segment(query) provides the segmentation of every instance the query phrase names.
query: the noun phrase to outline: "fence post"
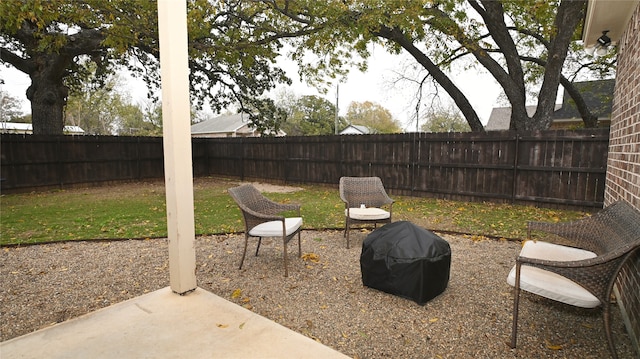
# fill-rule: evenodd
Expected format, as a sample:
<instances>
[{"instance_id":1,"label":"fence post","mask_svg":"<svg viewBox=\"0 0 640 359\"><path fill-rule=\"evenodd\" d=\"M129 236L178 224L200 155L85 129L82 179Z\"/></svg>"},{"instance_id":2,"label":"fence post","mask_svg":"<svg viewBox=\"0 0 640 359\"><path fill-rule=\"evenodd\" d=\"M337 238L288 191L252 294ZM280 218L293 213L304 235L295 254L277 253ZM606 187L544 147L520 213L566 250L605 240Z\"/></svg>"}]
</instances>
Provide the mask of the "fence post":
<instances>
[{"instance_id":1,"label":"fence post","mask_svg":"<svg viewBox=\"0 0 640 359\"><path fill-rule=\"evenodd\" d=\"M64 182L63 178L64 174L64 166L61 159L62 147L60 142L60 138L58 135L56 138L56 159L58 170L58 178L59 188L62 189L64 188Z\"/></svg>"},{"instance_id":2,"label":"fence post","mask_svg":"<svg viewBox=\"0 0 640 359\"><path fill-rule=\"evenodd\" d=\"M343 135L339 135L339 142L338 140L340 150L339 157L340 155L339 166L339 178L343 177L344 175L344 157L343 152L344 154L343 147L343 143L344 137Z\"/></svg>"},{"instance_id":3,"label":"fence post","mask_svg":"<svg viewBox=\"0 0 640 359\"><path fill-rule=\"evenodd\" d=\"M414 132L410 134L411 141L409 143L410 148L409 151L410 156L409 158L410 176L409 183L409 187L410 195L413 195L414 188L415 168L415 150L416 148L415 143L418 132Z\"/></svg>"},{"instance_id":4,"label":"fence post","mask_svg":"<svg viewBox=\"0 0 640 359\"><path fill-rule=\"evenodd\" d=\"M244 138L242 136L240 139L240 150L241 148L240 155L241 172L240 174L241 180L244 181L245 175L244 177L245 169L245 164L244 157L245 152L244 151L244 147L245 147L243 143L244 142Z\"/></svg>"},{"instance_id":5,"label":"fence post","mask_svg":"<svg viewBox=\"0 0 640 359\"><path fill-rule=\"evenodd\" d=\"M138 135L136 138L136 178L141 181L141 172L140 145L141 139Z\"/></svg>"},{"instance_id":6,"label":"fence post","mask_svg":"<svg viewBox=\"0 0 640 359\"><path fill-rule=\"evenodd\" d=\"M514 159L513 178L512 186L511 203L515 203L516 194L517 190L518 173L518 169L519 149L520 135L516 133L515 136L515 151L514 149L515 155Z\"/></svg>"}]
</instances>

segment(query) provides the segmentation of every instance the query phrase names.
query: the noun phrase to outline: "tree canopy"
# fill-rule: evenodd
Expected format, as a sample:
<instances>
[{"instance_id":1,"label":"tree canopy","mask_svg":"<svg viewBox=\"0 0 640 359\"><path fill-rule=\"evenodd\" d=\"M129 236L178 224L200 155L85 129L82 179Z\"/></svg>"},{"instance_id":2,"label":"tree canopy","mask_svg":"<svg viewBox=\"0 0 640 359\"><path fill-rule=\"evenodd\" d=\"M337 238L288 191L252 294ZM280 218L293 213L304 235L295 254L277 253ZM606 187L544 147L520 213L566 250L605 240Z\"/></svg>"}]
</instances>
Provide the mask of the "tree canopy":
<instances>
[{"instance_id":1,"label":"tree canopy","mask_svg":"<svg viewBox=\"0 0 640 359\"><path fill-rule=\"evenodd\" d=\"M21 108L21 101L5 91L0 89L0 122L19 122L23 117L23 112Z\"/></svg>"},{"instance_id":2,"label":"tree canopy","mask_svg":"<svg viewBox=\"0 0 640 359\"><path fill-rule=\"evenodd\" d=\"M96 68L97 84L115 69L125 67L146 81L152 89L159 85L157 22L156 1L145 2L126 0L86 0L69 2L64 0L0 1L0 59L30 76L32 83L26 95L31 102L34 134L61 134L63 126L63 110L70 92L77 91L82 83L87 81L88 68ZM215 112L225 108L230 104L239 104L240 110L250 112L250 119L257 128L263 128L262 120L266 117L272 120L269 126L277 126L280 117L272 101L262 96L276 84L289 81L282 70L273 66L283 38L294 37L307 32L305 22L293 21L278 11L273 11L272 1L250 2L238 0L223 1L190 0L188 4L189 59L192 102L198 106L206 104Z\"/></svg>"},{"instance_id":3,"label":"tree canopy","mask_svg":"<svg viewBox=\"0 0 640 359\"><path fill-rule=\"evenodd\" d=\"M471 0L373 1L344 0L340 1L290 0L232 1L189 0L188 6L189 58L192 103L198 106L210 106L215 113L234 103L250 115L250 122L260 130L276 130L284 117L271 100L263 95L278 83L289 83L285 73L274 65L278 55L285 55L298 62L300 76L312 84L331 80L344 73L353 64L365 70L371 42L381 44L392 53L407 52L425 71L424 79L434 79L452 98L473 131L484 131L483 126L469 100L447 73L450 66L461 61L468 67L480 66L490 73L500 85L512 108L511 128L520 131L549 128L559 83L569 90L588 126L589 111L579 99L580 93L571 87L572 74L577 73L575 67L563 73L572 42L578 38L586 0L518 1ZM126 67L153 87L157 87L159 80L158 62L157 11L155 2L86 0L69 2L62 0L0 1L0 59L30 76L32 83L27 91L32 107L34 133L61 133L63 124L62 113L69 93L77 90L80 83L87 81L88 68L96 66L97 83L116 68ZM534 99L538 109L529 117L525 106ZM603 70L615 62L611 57L600 62ZM538 86L533 99L529 90L533 83Z\"/></svg>"},{"instance_id":4,"label":"tree canopy","mask_svg":"<svg viewBox=\"0 0 640 359\"><path fill-rule=\"evenodd\" d=\"M300 136L323 135L330 135L335 133L335 123L336 109L334 104L321 97L312 95L310 96L303 96L296 98L289 102L283 101L279 104L287 114L287 118L281 128L289 135ZM344 119L339 119L338 128L344 127Z\"/></svg>"},{"instance_id":5,"label":"tree canopy","mask_svg":"<svg viewBox=\"0 0 640 359\"><path fill-rule=\"evenodd\" d=\"M389 111L382 106L376 103L366 101L364 102L352 102L348 107L345 118L348 123L355 125L362 125L367 127L375 133L397 133L402 132L402 129Z\"/></svg>"},{"instance_id":6,"label":"tree canopy","mask_svg":"<svg viewBox=\"0 0 640 359\"><path fill-rule=\"evenodd\" d=\"M421 130L427 132L466 132L471 130L468 124L461 115L458 109L451 105L449 106L437 106L430 109L426 115L427 121L421 126Z\"/></svg>"},{"instance_id":7,"label":"tree canopy","mask_svg":"<svg viewBox=\"0 0 640 359\"><path fill-rule=\"evenodd\" d=\"M484 130L476 112L465 95L445 71L453 64L465 59L467 67L481 66L493 76L502 89L512 107L511 128L520 131L549 128L559 84L570 85L562 73L571 43L578 39L586 1L559 0L544 2L535 0L511 1L478 0L402 1L332 1L319 3L310 1L295 1L298 7L280 6L280 10L289 13L301 8L310 9L316 16L311 18L319 31L310 33L305 41L297 41L299 46L309 51L322 54L322 63L342 64L348 59L359 56L367 58L367 45L372 42L381 43L392 53L407 52L426 72L425 78L430 76L449 94L474 132ZM532 117L527 114L526 105L532 100L537 101L537 109ZM527 87L536 83L535 99L531 98ZM345 46L353 50L345 54ZM304 66L304 58L298 58Z\"/></svg>"}]
</instances>

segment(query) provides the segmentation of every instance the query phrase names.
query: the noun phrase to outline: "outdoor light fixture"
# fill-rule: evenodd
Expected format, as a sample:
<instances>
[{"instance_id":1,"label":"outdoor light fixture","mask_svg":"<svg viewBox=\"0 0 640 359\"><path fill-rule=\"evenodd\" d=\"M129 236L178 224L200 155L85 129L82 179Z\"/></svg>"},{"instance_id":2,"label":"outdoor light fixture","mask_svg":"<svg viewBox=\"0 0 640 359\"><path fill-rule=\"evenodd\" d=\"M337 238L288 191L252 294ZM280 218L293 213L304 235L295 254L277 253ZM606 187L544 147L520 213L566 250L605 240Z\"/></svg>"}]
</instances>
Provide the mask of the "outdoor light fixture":
<instances>
[{"instance_id":1,"label":"outdoor light fixture","mask_svg":"<svg viewBox=\"0 0 640 359\"><path fill-rule=\"evenodd\" d=\"M606 30L602 32L602 35L597 39L596 46L587 48L586 47L585 52L593 57L594 54L598 56L605 56L608 51L608 49L612 42L610 38L606 35L610 30Z\"/></svg>"}]
</instances>

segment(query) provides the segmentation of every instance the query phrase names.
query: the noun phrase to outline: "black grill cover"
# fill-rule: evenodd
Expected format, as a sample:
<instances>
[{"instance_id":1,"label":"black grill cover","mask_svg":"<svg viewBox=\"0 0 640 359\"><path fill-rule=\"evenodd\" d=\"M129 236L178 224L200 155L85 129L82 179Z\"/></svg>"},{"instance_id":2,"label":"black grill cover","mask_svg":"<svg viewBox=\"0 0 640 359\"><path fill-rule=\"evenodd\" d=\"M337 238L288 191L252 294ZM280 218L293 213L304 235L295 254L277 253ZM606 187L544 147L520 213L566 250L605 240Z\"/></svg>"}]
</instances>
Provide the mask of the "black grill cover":
<instances>
[{"instance_id":1,"label":"black grill cover","mask_svg":"<svg viewBox=\"0 0 640 359\"><path fill-rule=\"evenodd\" d=\"M360 260L363 285L412 300L422 305L443 292L446 288L449 280L451 257L451 250L448 242L431 232L406 221L400 221L383 226L369 234L363 242Z\"/></svg>"}]
</instances>

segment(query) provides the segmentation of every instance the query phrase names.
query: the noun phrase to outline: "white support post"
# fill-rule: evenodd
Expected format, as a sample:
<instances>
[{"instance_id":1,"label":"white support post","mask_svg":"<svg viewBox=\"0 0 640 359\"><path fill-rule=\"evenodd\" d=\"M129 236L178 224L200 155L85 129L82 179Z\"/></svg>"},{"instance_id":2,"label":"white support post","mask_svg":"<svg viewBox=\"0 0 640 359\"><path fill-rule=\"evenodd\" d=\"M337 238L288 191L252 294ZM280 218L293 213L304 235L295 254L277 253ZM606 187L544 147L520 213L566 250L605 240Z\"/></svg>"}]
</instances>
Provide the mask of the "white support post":
<instances>
[{"instance_id":1,"label":"white support post","mask_svg":"<svg viewBox=\"0 0 640 359\"><path fill-rule=\"evenodd\" d=\"M192 156L191 148L189 86L187 17L186 0L158 0L158 14L162 94L163 134L167 220L169 247L170 287L175 292L181 294L194 290L197 286L195 274L195 230L193 196Z\"/></svg>"}]
</instances>

